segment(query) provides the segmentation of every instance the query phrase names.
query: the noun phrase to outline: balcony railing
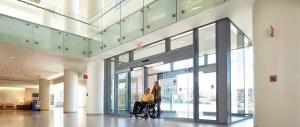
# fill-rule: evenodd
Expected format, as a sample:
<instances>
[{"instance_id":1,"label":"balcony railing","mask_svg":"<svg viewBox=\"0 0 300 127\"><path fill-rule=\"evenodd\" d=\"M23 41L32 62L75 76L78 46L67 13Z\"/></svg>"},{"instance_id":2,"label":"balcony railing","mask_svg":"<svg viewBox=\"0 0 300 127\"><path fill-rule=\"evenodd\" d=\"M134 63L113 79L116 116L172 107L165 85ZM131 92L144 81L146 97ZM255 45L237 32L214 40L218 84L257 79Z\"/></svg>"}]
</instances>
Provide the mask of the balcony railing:
<instances>
[{"instance_id":1,"label":"balcony railing","mask_svg":"<svg viewBox=\"0 0 300 127\"><path fill-rule=\"evenodd\" d=\"M129 0L122 2L111 9L93 22L92 24L97 24L100 30L89 32L94 34L89 38L77 35L51 28L26 21L4 15L0 15L0 41L10 43L14 43L26 46L32 48L38 48L72 55L88 57L95 56L102 52L118 46L152 32L161 28L199 13L212 7L216 6L225 2L225 0L156 0L149 3L148 0Z\"/></svg>"}]
</instances>

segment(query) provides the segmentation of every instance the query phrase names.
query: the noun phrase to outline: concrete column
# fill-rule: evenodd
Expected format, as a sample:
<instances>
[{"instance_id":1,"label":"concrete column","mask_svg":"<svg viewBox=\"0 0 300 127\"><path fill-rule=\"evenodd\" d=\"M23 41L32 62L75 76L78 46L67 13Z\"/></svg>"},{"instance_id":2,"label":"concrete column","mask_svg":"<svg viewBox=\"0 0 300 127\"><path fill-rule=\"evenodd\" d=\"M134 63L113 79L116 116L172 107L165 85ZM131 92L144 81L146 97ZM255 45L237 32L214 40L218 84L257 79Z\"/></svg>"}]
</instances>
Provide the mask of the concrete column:
<instances>
[{"instance_id":1,"label":"concrete column","mask_svg":"<svg viewBox=\"0 0 300 127\"><path fill-rule=\"evenodd\" d=\"M49 99L50 97L50 80L40 79L39 80L39 94L40 106L40 110L49 110L50 103Z\"/></svg>"},{"instance_id":2,"label":"concrete column","mask_svg":"<svg viewBox=\"0 0 300 127\"><path fill-rule=\"evenodd\" d=\"M65 0L65 9L66 15L75 19L85 22L87 21L87 7L88 1L84 0ZM83 35L87 34L87 31L88 25L83 23L69 18L65 18L65 27L66 31L77 34Z\"/></svg>"},{"instance_id":3,"label":"concrete column","mask_svg":"<svg viewBox=\"0 0 300 127\"><path fill-rule=\"evenodd\" d=\"M64 112L67 113L73 113L78 111L77 95L78 79L78 72L73 71L69 71L65 70L64 73Z\"/></svg>"},{"instance_id":4,"label":"concrete column","mask_svg":"<svg viewBox=\"0 0 300 127\"><path fill-rule=\"evenodd\" d=\"M104 105L104 101L103 103L104 97L103 93L104 85L104 60L99 60L101 61L90 61L87 66L87 72L88 76L87 85L87 91L88 95L87 98L87 114L99 114L103 113L104 109L103 110Z\"/></svg>"}]
</instances>

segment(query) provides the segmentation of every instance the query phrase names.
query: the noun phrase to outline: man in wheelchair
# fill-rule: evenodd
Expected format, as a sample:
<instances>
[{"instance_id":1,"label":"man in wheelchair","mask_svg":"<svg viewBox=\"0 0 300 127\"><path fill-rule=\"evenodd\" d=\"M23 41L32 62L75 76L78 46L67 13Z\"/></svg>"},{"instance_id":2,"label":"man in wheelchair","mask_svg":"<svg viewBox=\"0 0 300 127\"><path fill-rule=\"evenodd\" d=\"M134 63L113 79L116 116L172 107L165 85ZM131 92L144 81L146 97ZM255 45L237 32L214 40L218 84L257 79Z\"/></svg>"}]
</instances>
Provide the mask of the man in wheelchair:
<instances>
[{"instance_id":1,"label":"man in wheelchair","mask_svg":"<svg viewBox=\"0 0 300 127\"><path fill-rule=\"evenodd\" d=\"M134 114L136 118L143 117L141 118L146 118L146 119L150 116L151 118L155 118L156 116L155 107L154 98L153 94L150 93L150 88L146 88L144 91L144 93L142 97L140 102L138 101L135 102L132 114Z\"/></svg>"}]
</instances>

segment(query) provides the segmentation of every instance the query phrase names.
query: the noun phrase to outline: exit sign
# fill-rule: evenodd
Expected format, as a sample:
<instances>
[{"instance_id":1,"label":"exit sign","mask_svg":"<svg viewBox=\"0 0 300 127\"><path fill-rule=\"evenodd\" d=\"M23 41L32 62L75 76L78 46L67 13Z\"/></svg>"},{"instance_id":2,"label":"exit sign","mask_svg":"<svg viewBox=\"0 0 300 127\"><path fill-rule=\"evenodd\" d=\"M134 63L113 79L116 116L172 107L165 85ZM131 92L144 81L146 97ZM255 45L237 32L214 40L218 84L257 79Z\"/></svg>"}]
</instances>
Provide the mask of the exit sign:
<instances>
[{"instance_id":1,"label":"exit sign","mask_svg":"<svg viewBox=\"0 0 300 127\"><path fill-rule=\"evenodd\" d=\"M83 75L83 79L88 79L88 75Z\"/></svg>"}]
</instances>

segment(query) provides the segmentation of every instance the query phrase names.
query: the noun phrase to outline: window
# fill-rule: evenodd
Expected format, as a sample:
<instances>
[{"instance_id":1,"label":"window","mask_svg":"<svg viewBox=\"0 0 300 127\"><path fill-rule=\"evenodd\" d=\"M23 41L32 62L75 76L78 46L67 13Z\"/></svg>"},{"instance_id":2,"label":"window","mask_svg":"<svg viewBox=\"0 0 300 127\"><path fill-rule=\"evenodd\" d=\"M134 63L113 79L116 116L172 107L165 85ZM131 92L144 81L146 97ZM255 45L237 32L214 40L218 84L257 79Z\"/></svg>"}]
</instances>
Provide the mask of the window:
<instances>
[{"instance_id":1,"label":"window","mask_svg":"<svg viewBox=\"0 0 300 127\"><path fill-rule=\"evenodd\" d=\"M162 42L155 43L140 49L134 51L134 60L136 60L147 57L161 53L165 52L165 41L160 41Z\"/></svg>"},{"instance_id":2,"label":"window","mask_svg":"<svg viewBox=\"0 0 300 127\"><path fill-rule=\"evenodd\" d=\"M194 44L193 43L193 36L192 31L185 33L172 38L171 39L171 50L177 49L180 48Z\"/></svg>"}]
</instances>

